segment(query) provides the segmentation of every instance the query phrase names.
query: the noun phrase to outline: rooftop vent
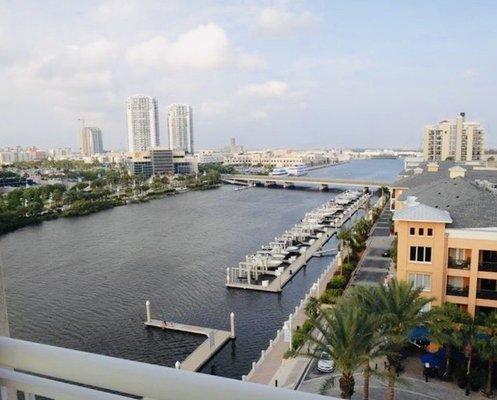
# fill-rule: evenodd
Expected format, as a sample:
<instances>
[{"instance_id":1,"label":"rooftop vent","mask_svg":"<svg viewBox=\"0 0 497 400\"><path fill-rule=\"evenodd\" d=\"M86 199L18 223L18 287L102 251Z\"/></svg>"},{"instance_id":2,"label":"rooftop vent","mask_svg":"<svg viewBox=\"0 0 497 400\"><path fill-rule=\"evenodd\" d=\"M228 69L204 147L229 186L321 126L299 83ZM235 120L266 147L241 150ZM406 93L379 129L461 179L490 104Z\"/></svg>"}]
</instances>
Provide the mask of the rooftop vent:
<instances>
[{"instance_id":1,"label":"rooftop vent","mask_svg":"<svg viewBox=\"0 0 497 400\"><path fill-rule=\"evenodd\" d=\"M432 162L427 164L427 171L430 172L438 172L439 168L439 167L438 163L434 162Z\"/></svg>"},{"instance_id":2,"label":"rooftop vent","mask_svg":"<svg viewBox=\"0 0 497 400\"><path fill-rule=\"evenodd\" d=\"M406 202L406 206L409 207L415 206L420 204L416 201L417 199L417 197L413 196L407 196Z\"/></svg>"},{"instance_id":3,"label":"rooftop vent","mask_svg":"<svg viewBox=\"0 0 497 400\"><path fill-rule=\"evenodd\" d=\"M463 168L459 166L456 166L449 168L449 176L452 180L453 179L460 177L465 177L466 169Z\"/></svg>"}]
</instances>

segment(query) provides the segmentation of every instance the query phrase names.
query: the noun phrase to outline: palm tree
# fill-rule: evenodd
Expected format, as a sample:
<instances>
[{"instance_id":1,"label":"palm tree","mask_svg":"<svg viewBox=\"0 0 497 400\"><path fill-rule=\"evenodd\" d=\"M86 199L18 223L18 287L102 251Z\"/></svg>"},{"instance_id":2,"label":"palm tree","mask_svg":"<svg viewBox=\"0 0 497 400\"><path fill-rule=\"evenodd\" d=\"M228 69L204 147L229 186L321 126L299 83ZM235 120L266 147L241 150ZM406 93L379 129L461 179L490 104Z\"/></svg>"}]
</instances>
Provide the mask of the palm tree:
<instances>
[{"instance_id":1,"label":"palm tree","mask_svg":"<svg viewBox=\"0 0 497 400\"><path fill-rule=\"evenodd\" d=\"M469 395L470 391L470 377L472 365L472 361L478 338L479 330L476 320L476 318L471 318L469 322L458 326L463 336L463 339L465 344L464 351L466 358L466 395Z\"/></svg>"},{"instance_id":2,"label":"palm tree","mask_svg":"<svg viewBox=\"0 0 497 400\"><path fill-rule=\"evenodd\" d=\"M374 320L374 326L372 326L374 333L364 345L366 351L362 358L364 359L362 368L363 380L363 400L368 400L369 396L370 378L373 373L378 374L373 370L371 368L371 363L379 358L387 355L384 336L381 333L381 320L375 316L375 310L368 309L368 304L366 304L361 300L365 297L362 294L363 291L368 291L375 290L369 287L359 286L350 289L348 294L350 306L359 309L364 315L368 315Z\"/></svg>"},{"instance_id":3,"label":"palm tree","mask_svg":"<svg viewBox=\"0 0 497 400\"><path fill-rule=\"evenodd\" d=\"M486 337L478 338L476 342L476 348L481 359L487 361L488 365L487 378L485 392L488 397L492 394L492 379L493 365L497 360L497 311L493 310L482 320L482 330L488 336Z\"/></svg>"},{"instance_id":4,"label":"palm tree","mask_svg":"<svg viewBox=\"0 0 497 400\"><path fill-rule=\"evenodd\" d=\"M359 299L367 308L380 322L380 331L384 338L384 350L386 354L387 364L388 385L387 392L387 400L393 400L395 393L395 385L397 378L397 371L400 358L400 352L406 345L408 341L408 335L415 327L424 325L427 321L427 315L423 311L424 307L433 299L420 297L421 288L415 288L409 283L394 279L387 285L378 287L372 290L362 290L358 295Z\"/></svg>"},{"instance_id":5,"label":"palm tree","mask_svg":"<svg viewBox=\"0 0 497 400\"><path fill-rule=\"evenodd\" d=\"M341 243L341 250L344 251L346 247L347 248L351 248L353 237L351 229L344 227L342 227L338 233L337 236ZM349 256L347 253L347 263L349 259Z\"/></svg>"},{"instance_id":6,"label":"palm tree","mask_svg":"<svg viewBox=\"0 0 497 400\"><path fill-rule=\"evenodd\" d=\"M370 343L375 333L375 322L373 318L356 307L352 307L348 304L344 303L339 303L335 308L322 310L320 314L321 318L310 318L314 326L321 334L317 336L309 334L308 339L314 346L313 352L305 354L318 358L322 351L328 353L334 362L334 367L340 371L339 386L342 398L350 399L355 391L355 385L354 372L364 365L368 351L368 343Z\"/></svg>"},{"instance_id":7,"label":"palm tree","mask_svg":"<svg viewBox=\"0 0 497 400\"><path fill-rule=\"evenodd\" d=\"M471 316L465 311L461 310L459 306L453 303L444 303L442 306L434 308L431 313L429 321L430 334L430 338L437 344L445 347L445 359L446 357L445 377L450 379L451 373L451 353L453 347L460 348L463 344L463 338L461 330L457 328L461 324L468 324L471 320Z\"/></svg>"}]
</instances>

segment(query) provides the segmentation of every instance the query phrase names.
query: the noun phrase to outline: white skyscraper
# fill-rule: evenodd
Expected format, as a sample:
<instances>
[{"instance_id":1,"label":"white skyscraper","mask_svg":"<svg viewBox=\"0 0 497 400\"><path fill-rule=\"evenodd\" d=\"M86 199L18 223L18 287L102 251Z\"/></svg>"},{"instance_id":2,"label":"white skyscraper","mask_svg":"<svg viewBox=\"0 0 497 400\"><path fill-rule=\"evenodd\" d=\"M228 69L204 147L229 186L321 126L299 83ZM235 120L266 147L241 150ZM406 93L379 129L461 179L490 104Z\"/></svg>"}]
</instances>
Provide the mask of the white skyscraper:
<instances>
[{"instance_id":1,"label":"white skyscraper","mask_svg":"<svg viewBox=\"0 0 497 400\"><path fill-rule=\"evenodd\" d=\"M133 95L128 98L126 103L127 119L128 143L129 152L144 151L154 147L158 147L160 143L159 134L158 109L157 99L151 97L140 95Z\"/></svg>"},{"instance_id":2,"label":"white skyscraper","mask_svg":"<svg viewBox=\"0 0 497 400\"><path fill-rule=\"evenodd\" d=\"M193 154L194 151L193 138L192 108L189 105L173 104L168 107L167 123L169 139L169 148L173 150L183 150L188 153Z\"/></svg>"},{"instance_id":3,"label":"white skyscraper","mask_svg":"<svg viewBox=\"0 0 497 400\"><path fill-rule=\"evenodd\" d=\"M95 154L99 154L104 152L103 148L102 133L100 129L96 127L83 127L80 134L81 142L81 154L84 156L90 156Z\"/></svg>"}]
</instances>

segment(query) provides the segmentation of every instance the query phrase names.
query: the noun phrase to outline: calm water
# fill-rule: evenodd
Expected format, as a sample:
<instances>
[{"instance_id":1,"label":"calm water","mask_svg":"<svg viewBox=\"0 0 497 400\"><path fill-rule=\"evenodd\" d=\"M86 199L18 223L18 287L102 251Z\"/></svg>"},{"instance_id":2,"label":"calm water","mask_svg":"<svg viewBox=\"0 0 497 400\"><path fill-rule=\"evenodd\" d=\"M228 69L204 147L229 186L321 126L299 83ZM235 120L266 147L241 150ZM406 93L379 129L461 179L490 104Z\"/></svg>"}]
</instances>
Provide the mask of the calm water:
<instances>
[{"instance_id":1,"label":"calm water","mask_svg":"<svg viewBox=\"0 0 497 400\"><path fill-rule=\"evenodd\" d=\"M86 217L46 222L38 226L25 228L1 238L0 247L6 282L8 308L12 337L158 364L172 366L176 360L183 360L204 338L198 336L144 328L144 301L151 299L153 316L174 321L228 329L230 311L236 313L237 340L227 345L203 368L203 372L238 378L246 373L286 318L329 262L330 258L313 258L279 294L232 290L224 287L226 267L236 265L247 254L255 251L300 220L304 213L330 199L335 194L300 190L285 190L256 188L236 192L230 185L216 190L188 193L142 204L116 208ZM402 162L398 160L356 161L342 165L314 171L309 175L393 180L401 169Z\"/></svg>"}]
</instances>

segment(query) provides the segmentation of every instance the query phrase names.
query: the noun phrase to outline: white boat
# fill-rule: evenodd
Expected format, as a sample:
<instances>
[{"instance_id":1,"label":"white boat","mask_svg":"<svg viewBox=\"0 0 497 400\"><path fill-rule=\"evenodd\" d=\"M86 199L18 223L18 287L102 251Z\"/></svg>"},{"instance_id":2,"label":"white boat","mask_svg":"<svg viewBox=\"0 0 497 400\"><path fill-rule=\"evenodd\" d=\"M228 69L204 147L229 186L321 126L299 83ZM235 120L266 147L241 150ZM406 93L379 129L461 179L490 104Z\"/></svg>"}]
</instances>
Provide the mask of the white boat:
<instances>
[{"instance_id":1,"label":"white boat","mask_svg":"<svg viewBox=\"0 0 497 400\"><path fill-rule=\"evenodd\" d=\"M285 168L276 168L274 169L269 174L269 175L274 176L285 176L289 174Z\"/></svg>"},{"instance_id":2,"label":"white boat","mask_svg":"<svg viewBox=\"0 0 497 400\"><path fill-rule=\"evenodd\" d=\"M295 164L297 165L291 166L286 168L286 173L287 171L288 175L296 176L300 176L307 175L307 167L303 164Z\"/></svg>"}]
</instances>

